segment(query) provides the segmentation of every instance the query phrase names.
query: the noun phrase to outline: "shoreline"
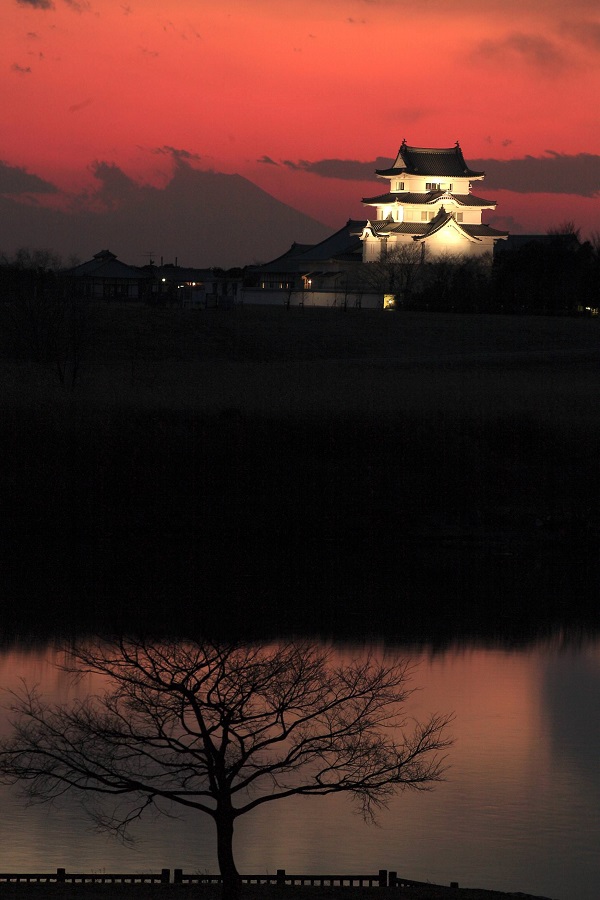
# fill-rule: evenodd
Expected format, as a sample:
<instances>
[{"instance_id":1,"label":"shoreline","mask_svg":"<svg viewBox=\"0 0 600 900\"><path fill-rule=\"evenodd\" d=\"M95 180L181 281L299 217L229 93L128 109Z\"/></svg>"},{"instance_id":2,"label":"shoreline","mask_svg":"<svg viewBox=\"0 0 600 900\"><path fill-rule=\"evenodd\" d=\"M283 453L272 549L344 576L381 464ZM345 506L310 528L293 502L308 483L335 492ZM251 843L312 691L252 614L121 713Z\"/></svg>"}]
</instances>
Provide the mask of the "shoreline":
<instances>
[{"instance_id":1,"label":"shoreline","mask_svg":"<svg viewBox=\"0 0 600 900\"><path fill-rule=\"evenodd\" d=\"M243 885L239 900L307 900L338 900L342 897L352 900L392 900L399 897L409 897L418 900L508 900L513 897L522 900L551 900L551 898L520 892L506 892L477 888L467 888L425 884L394 888L326 887L255 885ZM0 883L0 896L9 900L96 900L162 900L174 896L179 900L191 900L200 896L209 900L221 900L220 886L201 884L186 885L168 884L107 884Z\"/></svg>"}]
</instances>

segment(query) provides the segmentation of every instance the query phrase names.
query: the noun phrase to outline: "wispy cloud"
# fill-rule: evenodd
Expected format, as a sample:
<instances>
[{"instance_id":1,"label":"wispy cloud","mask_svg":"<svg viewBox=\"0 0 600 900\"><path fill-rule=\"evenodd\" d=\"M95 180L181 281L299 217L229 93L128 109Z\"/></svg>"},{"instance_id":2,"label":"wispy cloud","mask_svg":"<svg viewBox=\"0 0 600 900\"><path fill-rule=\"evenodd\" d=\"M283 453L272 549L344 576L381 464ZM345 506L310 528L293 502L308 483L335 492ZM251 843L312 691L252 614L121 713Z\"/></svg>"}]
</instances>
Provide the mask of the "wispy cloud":
<instances>
[{"instance_id":1,"label":"wispy cloud","mask_svg":"<svg viewBox=\"0 0 600 900\"><path fill-rule=\"evenodd\" d=\"M87 98L79 103L70 105L68 109L69 112L72 113L78 112L92 104L93 100L91 98Z\"/></svg>"},{"instance_id":2,"label":"wispy cloud","mask_svg":"<svg viewBox=\"0 0 600 900\"><path fill-rule=\"evenodd\" d=\"M567 69L575 65L559 48L556 44L545 37L534 34L519 32L514 32L501 39L487 39L480 42L471 53L471 61L478 63L490 63L509 66L517 62L521 62L542 72L547 75L558 76Z\"/></svg>"},{"instance_id":3,"label":"wispy cloud","mask_svg":"<svg viewBox=\"0 0 600 900\"><path fill-rule=\"evenodd\" d=\"M63 0L64 3L76 12L80 13L87 12L91 11L91 7L90 3L85 0Z\"/></svg>"},{"instance_id":4,"label":"wispy cloud","mask_svg":"<svg viewBox=\"0 0 600 900\"><path fill-rule=\"evenodd\" d=\"M189 151L185 149L178 148L168 145L163 145L162 147L154 148L152 152L155 154L168 156L177 164L188 164L189 162L201 160L201 155L193 151Z\"/></svg>"},{"instance_id":5,"label":"wispy cloud","mask_svg":"<svg viewBox=\"0 0 600 900\"><path fill-rule=\"evenodd\" d=\"M563 33L569 36L581 44L595 51L600 52L600 22L592 21L581 21L579 22L568 22L562 23L562 27Z\"/></svg>"},{"instance_id":6,"label":"wispy cloud","mask_svg":"<svg viewBox=\"0 0 600 900\"><path fill-rule=\"evenodd\" d=\"M17 4L26 7L31 7L44 10L54 9L55 7L53 0L16 0Z\"/></svg>"}]
</instances>

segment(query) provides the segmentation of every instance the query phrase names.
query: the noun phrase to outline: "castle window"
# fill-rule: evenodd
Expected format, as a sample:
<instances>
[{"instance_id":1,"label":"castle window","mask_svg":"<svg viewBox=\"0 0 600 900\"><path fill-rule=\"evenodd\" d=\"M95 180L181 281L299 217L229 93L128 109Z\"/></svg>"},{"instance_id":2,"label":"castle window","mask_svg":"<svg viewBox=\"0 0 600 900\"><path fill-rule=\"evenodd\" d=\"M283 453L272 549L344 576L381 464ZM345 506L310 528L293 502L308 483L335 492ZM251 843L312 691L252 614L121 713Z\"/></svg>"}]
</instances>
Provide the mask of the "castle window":
<instances>
[{"instance_id":1,"label":"castle window","mask_svg":"<svg viewBox=\"0 0 600 900\"><path fill-rule=\"evenodd\" d=\"M463 213L461 212L457 212L455 215L456 221L462 223L463 221Z\"/></svg>"},{"instance_id":2,"label":"castle window","mask_svg":"<svg viewBox=\"0 0 600 900\"><path fill-rule=\"evenodd\" d=\"M435 182L427 182L425 186L426 190L431 191L435 191L440 189L440 184Z\"/></svg>"},{"instance_id":3,"label":"castle window","mask_svg":"<svg viewBox=\"0 0 600 900\"><path fill-rule=\"evenodd\" d=\"M395 184L394 190L397 191L403 191L404 189L404 182L398 181Z\"/></svg>"},{"instance_id":4,"label":"castle window","mask_svg":"<svg viewBox=\"0 0 600 900\"><path fill-rule=\"evenodd\" d=\"M435 210L431 211L421 211L421 221L430 221L434 218L436 214Z\"/></svg>"}]
</instances>

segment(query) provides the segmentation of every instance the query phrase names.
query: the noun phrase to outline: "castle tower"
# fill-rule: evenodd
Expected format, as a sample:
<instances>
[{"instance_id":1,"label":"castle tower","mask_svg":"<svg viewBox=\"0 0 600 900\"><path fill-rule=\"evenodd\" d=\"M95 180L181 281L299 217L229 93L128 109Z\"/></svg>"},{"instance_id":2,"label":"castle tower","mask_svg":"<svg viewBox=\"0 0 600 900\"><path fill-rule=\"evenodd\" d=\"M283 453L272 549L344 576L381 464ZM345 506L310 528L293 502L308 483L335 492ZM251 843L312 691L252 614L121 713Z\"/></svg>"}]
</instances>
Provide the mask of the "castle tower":
<instances>
[{"instance_id":1,"label":"castle tower","mask_svg":"<svg viewBox=\"0 0 600 900\"><path fill-rule=\"evenodd\" d=\"M413 147L403 142L391 168L376 171L377 176L389 182L388 192L373 197L363 198L363 203L376 209L375 218L368 220L361 234L363 245L363 262L376 261L399 245L422 246L428 258L444 255L456 255L491 256L496 241L507 238L508 234L481 223L483 210L495 209L497 202L477 197L471 193L472 182L483 180L484 173L469 169L457 140L455 147L438 149Z\"/></svg>"}]
</instances>

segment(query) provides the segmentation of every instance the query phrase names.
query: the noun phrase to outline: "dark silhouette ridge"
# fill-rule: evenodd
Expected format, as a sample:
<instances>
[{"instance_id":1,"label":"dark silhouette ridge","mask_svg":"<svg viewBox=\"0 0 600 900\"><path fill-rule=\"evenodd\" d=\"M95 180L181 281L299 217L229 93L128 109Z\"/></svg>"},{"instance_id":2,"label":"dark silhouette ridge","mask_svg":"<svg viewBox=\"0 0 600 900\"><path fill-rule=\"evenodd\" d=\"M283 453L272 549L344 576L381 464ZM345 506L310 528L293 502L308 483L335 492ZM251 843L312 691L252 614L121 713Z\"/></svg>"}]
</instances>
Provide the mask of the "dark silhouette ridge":
<instances>
[{"instance_id":1,"label":"dark silhouette ridge","mask_svg":"<svg viewBox=\"0 0 600 900\"><path fill-rule=\"evenodd\" d=\"M0 250L8 254L23 246L51 247L67 258L74 256L86 260L101 246L111 245L121 258L139 266L149 262L145 255L153 249L157 260L163 257L166 262L177 260L184 265L228 267L262 261L278 255L294 240L312 243L322 240L328 233L326 226L279 201L241 176L196 170L186 165L178 165L171 180L164 189L138 185L114 167L96 167L96 174L102 183L100 192L85 204L80 200L77 209L67 212L0 196Z\"/></svg>"}]
</instances>

